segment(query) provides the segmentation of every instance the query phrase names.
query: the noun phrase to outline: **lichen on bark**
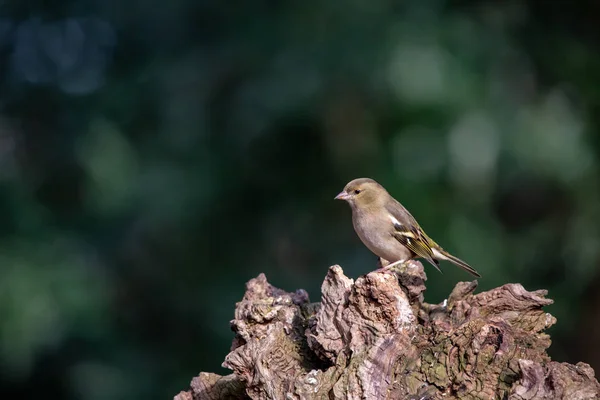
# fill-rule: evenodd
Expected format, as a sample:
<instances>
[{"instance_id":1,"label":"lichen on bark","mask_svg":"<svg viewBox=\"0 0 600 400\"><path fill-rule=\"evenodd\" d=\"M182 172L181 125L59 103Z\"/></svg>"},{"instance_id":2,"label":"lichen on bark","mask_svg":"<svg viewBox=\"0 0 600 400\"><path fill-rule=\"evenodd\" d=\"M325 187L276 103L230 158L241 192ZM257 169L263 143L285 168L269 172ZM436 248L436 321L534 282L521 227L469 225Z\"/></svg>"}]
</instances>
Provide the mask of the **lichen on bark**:
<instances>
[{"instance_id":1,"label":"lichen on bark","mask_svg":"<svg viewBox=\"0 0 600 400\"><path fill-rule=\"evenodd\" d=\"M223 365L234 372L224 377L214 374L202 373L192 381L190 390L176 395L175 400L224 399L328 399L483 399L533 400L538 399L590 400L600 398L600 387L590 366L583 363L573 365L551 361L546 352L551 342L545 330L557 321L542 308L552 303L544 290L529 292L518 284L508 284L476 295L477 282L459 282L443 304L426 304L423 299L426 277L421 263L412 260L395 271L375 271L353 280L345 276L340 266L331 266L323 283L321 303L311 303L305 290L288 293L269 284L263 273L248 282L245 295L237 305L231 326L236 336Z\"/></svg>"}]
</instances>

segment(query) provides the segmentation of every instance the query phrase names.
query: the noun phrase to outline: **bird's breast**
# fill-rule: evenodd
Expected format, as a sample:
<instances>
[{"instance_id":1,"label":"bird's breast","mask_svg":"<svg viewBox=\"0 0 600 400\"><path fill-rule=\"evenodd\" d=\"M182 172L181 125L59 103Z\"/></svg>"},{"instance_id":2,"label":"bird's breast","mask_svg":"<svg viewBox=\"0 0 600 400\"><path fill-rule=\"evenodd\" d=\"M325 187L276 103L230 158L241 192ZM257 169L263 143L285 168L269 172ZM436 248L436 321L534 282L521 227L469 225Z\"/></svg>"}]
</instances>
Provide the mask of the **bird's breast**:
<instances>
[{"instance_id":1,"label":"bird's breast","mask_svg":"<svg viewBox=\"0 0 600 400\"><path fill-rule=\"evenodd\" d=\"M353 213L353 222L354 228L358 236L368 249L378 256L390 262L398 261L402 259L406 260L410 258L411 252L407 249L392 236L393 227L386 213L382 218L372 215L366 215L359 211Z\"/></svg>"}]
</instances>

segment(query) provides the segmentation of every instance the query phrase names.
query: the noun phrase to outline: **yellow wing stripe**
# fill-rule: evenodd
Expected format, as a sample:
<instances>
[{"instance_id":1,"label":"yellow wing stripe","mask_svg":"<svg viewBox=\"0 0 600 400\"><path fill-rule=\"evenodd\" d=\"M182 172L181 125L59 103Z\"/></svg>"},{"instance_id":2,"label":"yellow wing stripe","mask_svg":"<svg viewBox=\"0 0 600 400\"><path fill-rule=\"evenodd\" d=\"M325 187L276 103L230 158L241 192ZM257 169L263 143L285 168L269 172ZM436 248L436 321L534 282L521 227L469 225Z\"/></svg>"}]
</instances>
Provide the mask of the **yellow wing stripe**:
<instances>
[{"instance_id":1,"label":"yellow wing stripe","mask_svg":"<svg viewBox=\"0 0 600 400\"><path fill-rule=\"evenodd\" d=\"M406 247L418 257L426 260L433 265L439 270L438 264L435 258L427 236L420 231L419 228L413 228L409 231L405 230L403 225L397 224L393 224L396 231L392 234L398 241Z\"/></svg>"}]
</instances>

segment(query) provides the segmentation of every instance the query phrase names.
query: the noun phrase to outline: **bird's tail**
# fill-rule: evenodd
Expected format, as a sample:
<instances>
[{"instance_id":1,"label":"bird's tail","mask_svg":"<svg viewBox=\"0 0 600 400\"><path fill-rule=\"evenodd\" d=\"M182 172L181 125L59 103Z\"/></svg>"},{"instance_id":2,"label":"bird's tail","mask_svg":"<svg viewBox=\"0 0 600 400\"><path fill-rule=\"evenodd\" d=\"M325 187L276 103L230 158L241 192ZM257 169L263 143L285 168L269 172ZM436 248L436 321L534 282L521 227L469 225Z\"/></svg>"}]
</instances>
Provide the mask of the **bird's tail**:
<instances>
[{"instance_id":1,"label":"bird's tail","mask_svg":"<svg viewBox=\"0 0 600 400\"><path fill-rule=\"evenodd\" d=\"M481 277L481 275L473 268L465 262L440 248L436 249L432 249L434 254L438 259L447 260L468 272L477 277Z\"/></svg>"}]
</instances>

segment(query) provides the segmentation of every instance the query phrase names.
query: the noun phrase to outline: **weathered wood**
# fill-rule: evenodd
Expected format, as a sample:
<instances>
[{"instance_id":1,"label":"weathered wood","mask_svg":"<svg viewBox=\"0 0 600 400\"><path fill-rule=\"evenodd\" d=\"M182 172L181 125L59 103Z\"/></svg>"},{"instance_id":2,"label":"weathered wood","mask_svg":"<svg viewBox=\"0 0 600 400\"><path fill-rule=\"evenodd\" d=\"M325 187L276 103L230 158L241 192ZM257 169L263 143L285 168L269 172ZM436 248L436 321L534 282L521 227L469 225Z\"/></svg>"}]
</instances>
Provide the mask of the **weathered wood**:
<instances>
[{"instance_id":1,"label":"weathered wood","mask_svg":"<svg viewBox=\"0 0 600 400\"><path fill-rule=\"evenodd\" d=\"M557 321L542 309L552 303L543 290L529 292L518 284L508 284L486 292L475 294L477 281L458 283L444 304L434 305L423 302L425 274L419 262L411 261L395 272L374 271L355 280L346 277L339 266L331 267L323 283L321 303L310 303L306 291L288 293L270 285L263 274L248 282L244 298L237 305L231 327L237 335L223 365L234 373L224 377L215 374L203 373L192 381L190 390L176 395L175 400L224 399L420 399L499 399L520 400L543 399L588 400L600 398L600 387L590 366L583 363L573 365L551 361L546 352L551 342L545 330Z\"/></svg>"}]
</instances>

